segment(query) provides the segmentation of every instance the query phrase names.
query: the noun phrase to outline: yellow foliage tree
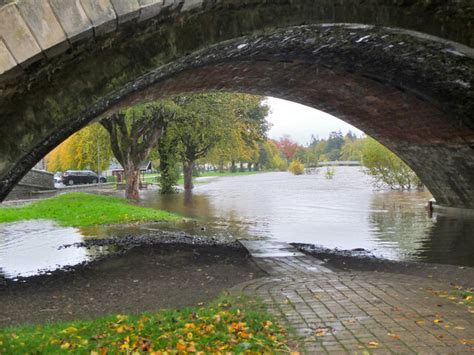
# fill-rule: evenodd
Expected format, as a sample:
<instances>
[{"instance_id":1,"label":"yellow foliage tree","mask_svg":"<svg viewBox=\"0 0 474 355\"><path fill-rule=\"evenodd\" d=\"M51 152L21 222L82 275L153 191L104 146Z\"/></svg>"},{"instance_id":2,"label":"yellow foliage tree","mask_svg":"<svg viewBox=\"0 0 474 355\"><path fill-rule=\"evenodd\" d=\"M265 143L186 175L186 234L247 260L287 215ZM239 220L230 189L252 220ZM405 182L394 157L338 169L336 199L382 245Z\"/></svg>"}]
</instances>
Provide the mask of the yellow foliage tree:
<instances>
[{"instance_id":1,"label":"yellow foliage tree","mask_svg":"<svg viewBox=\"0 0 474 355\"><path fill-rule=\"evenodd\" d=\"M100 171L104 170L108 167L112 155L110 147L110 139L106 130L100 124L92 124L71 136L49 153L46 158L47 162L48 170L52 172L79 169L86 169L97 170L98 163L100 163Z\"/></svg>"}]
</instances>

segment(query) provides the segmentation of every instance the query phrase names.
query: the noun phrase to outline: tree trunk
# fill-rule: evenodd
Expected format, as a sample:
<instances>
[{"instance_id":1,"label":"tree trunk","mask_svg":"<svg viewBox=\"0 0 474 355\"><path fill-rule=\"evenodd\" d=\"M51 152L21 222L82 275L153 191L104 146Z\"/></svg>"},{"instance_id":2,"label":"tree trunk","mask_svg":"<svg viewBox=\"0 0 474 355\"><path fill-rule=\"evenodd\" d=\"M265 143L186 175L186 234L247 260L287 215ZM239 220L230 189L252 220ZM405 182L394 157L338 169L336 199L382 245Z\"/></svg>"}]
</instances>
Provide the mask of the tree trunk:
<instances>
[{"instance_id":1,"label":"tree trunk","mask_svg":"<svg viewBox=\"0 0 474 355\"><path fill-rule=\"evenodd\" d=\"M231 163L231 172L233 173L237 172L237 170L235 160L232 160Z\"/></svg>"},{"instance_id":2,"label":"tree trunk","mask_svg":"<svg viewBox=\"0 0 474 355\"><path fill-rule=\"evenodd\" d=\"M220 173L224 173L224 161L220 161L219 164L219 171Z\"/></svg>"},{"instance_id":3,"label":"tree trunk","mask_svg":"<svg viewBox=\"0 0 474 355\"><path fill-rule=\"evenodd\" d=\"M248 163L248 171L252 171L252 163Z\"/></svg>"},{"instance_id":4,"label":"tree trunk","mask_svg":"<svg viewBox=\"0 0 474 355\"><path fill-rule=\"evenodd\" d=\"M193 172L194 162L183 162L184 185L184 187L185 191L190 191L194 188L193 181Z\"/></svg>"},{"instance_id":5,"label":"tree trunk","mask_svg":"<svg viewBox=\"0 0 474 355\"><path fill-rule=\"evenodd\" d=\"M260 170L260 166L259 163L255 163L255 168L254 169L255 171L259 171Z\"/></svg>"},{"instance_id":6,"label":"tree trunk","mask_svg":"<svg viewBox=\"0 0 474 355\"><path fill-rule=\"evenodd\" d=\"M125 169L126 187L125 195L127 199L139 199L139 182L140 170L132 164L124 168Z\"/></svg>"},{"instance_id":7,"label":"tree trunk","mask_svg":"<svg viewBox=\"0 0 474 355\"><path fill-rule=\"evenodd\" d=\"M243 163L244 162L240 162L240 170L239 168L240 172L246 171L245 170Z\"/></svg>"}]
</instances>

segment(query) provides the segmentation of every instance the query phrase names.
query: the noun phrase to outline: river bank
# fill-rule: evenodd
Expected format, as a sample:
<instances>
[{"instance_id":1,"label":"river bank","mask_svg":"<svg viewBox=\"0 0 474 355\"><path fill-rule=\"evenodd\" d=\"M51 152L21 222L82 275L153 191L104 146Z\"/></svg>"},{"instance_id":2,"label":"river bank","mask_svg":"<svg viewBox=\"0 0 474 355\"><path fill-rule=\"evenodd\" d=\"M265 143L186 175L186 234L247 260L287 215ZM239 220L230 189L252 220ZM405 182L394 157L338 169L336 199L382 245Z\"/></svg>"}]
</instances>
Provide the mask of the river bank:
<instances>
[{"instance_id":1,"label":"river bank","mask_svg":"<svg viewBox=\"0 0 474 355\"><path fill-rule=\"evenodd\" d=\"M291 244L302 252L324 261L326 266L336 271L366 271L390 273L416 276L426 278L453 286L459 285L465 288L474 288L474 268L470 267L442 264L396 261L376 257L366 250L362 249L346 250L325 248L309 244L293 243Z\"/></svg>"},{"instance_id":2,"label":"river bank","mask_svg":"<svg viewBox=\"0 0 474 355\"><path fill-rule=\"evenodd\" d=\"M58 270L49 275L40 275L21 279L19 283L4 279L0 289L0 327L23 324L37 324L51 322L90 319L116 313L138 313L168 308L177 308L194 305L211 301L225 290L239 283L260 277L264 274L253 262L244 248L238 245L218 245L182 243L136 246L123 253L116 254L90 263L85 263L66 270Z\"/></svg>"}]
</instances>

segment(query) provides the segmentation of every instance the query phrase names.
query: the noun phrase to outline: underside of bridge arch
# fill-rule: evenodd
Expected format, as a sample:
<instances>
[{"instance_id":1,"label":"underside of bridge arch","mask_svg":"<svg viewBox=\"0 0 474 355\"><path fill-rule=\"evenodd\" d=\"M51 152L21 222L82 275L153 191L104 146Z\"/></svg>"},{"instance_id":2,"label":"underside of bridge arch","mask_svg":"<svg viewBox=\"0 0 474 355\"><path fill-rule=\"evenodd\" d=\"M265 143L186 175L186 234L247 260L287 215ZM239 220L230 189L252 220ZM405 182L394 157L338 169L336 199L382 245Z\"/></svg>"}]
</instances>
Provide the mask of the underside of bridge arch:
<instances>
[{"instance_id":1,"label":"underside of bridge arch","mask_svg":"<svg viewBox=\"0 0 474 355\"><path fill-rule=\"evenodd\" d=\"M159 1L163 8L155 18L140 22L140 10L133 23L116 27L114 31L69 43L67 52L12 69L0 76L0 202L35 163L66 138L92 121L129 105L178 94L208 91L246 92L283 98L328 112L356 126L389 147L414 169L441 205L474 209L474 55L471 47L410 31L371 25L388 25L420 30L470 45L473 40L452 23L448 26L433 14L421 23L416 17L434 10L420 7L417 1L387 1L387 5L372 8L375 12L362 11L369 2L347 1L344 9L335 6L324 8L324 1L285 1L275 5L254 1L207 1L181 2L165 11L166 1ZM306 24L323 22L325 11L333 15L329 21L362 22L370 25L338 24ZM191 7L189 12L182 12L186 3ZM411 18L412 26L402 14Z\"/></svg>"}]
</instances>

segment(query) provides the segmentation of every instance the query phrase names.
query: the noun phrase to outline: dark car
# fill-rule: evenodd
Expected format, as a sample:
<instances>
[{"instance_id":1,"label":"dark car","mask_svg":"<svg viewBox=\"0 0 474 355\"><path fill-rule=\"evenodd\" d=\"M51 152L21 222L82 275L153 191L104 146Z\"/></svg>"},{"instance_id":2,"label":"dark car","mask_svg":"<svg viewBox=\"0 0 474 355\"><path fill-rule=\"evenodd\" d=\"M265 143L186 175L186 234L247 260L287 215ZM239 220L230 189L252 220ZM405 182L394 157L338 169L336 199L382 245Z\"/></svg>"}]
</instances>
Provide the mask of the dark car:
<instances>
[{"instance_id":1,"label":"dark car","mask_svg":"<svg viewBox=\"0 0 474 355\"><path fill-rule=\"evenodd\" d=\"M66 185L83 184L94 183L98 183L99 179L98 175L94 172L90 170L69 170L64 172L62 176L62 183ZM106 178L101 176L100 178L100 182L106 182Z\"/></svg>"}]
</instances>

